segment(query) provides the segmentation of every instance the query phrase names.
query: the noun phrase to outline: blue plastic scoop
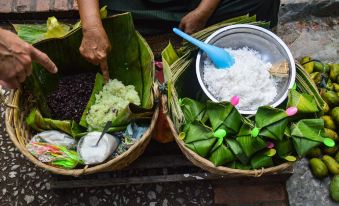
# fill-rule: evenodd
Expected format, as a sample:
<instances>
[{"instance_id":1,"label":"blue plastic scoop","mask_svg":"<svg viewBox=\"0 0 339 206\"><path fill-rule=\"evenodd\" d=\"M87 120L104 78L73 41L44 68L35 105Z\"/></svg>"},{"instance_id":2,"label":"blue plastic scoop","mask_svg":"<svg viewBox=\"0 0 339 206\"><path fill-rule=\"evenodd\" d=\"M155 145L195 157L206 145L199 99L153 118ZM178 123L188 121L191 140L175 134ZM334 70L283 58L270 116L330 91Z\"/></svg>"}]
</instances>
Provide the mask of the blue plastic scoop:
<instances>
[{"instance_id":1,"label":"blue plastic scoop","mask_svg":"<svg viewBox=\"0 0 339 206\"><path fill-rule=\"evenodd\" d=\"M173 28L173 32L175 33L189 42L193 44L198 47L206 53L216 67L216 68L221 69L226 69L230 67L234 64L235 61L233 57L227 52L223 49L200 41L187 34L176 28Z\"/></svg>"}]
</instances>

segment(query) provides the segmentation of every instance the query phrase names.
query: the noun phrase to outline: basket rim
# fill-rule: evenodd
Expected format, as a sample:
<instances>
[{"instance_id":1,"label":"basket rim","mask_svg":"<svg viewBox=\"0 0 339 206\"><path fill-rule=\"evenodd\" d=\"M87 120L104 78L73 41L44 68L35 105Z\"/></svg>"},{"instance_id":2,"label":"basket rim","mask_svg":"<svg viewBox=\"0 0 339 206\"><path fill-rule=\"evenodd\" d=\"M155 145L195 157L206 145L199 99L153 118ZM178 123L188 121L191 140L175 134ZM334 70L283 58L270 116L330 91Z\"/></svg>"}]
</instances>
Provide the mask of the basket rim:
<instances>
[{"instance_id":1,"label":"basket rim","mask_svg":"<svg viewBox=\"0 0 339 206\"><path fill-rule=\"evenodd\" d=\"M250 176L259 177L265 174L269 174L276 173L280 172L289 168L294 164L293 162L289 162L283 163L282 164L271 167L265 168L260 169L248 170L235 169L223 166L216 166L211 162L205 158L200 156L185 146L183 140L179 139L178 133L169 115L167 114L166 116L171 130L178 145L181 150L190 161L195 165L212 173L220 175L224 175L245 176Z\"/></svg>"},{"instance_id":2,"label":"basket rim","mask_svg":"<svg viewBox=\"0 0 339 206\"><path fill-rule=\"evenodd\" d=\"M81 169L64 169L55 167L44 163L35 158L26 148L26 145L21 145L17 138L16 133L19 128L17 128L13 121L14 121L13 113L17 111L18 108L14 108L8 107L5 113L5 122L6 130L11 140L19 151L30 161L37 166L53 173L62 175L79 176L85 174L91 174L99 172L103 172L103 171L116 163L121 161L127 156L133 153L134 149L143 144L148 144L152 134L154 128L157 121L159 110L159 105L155 105L155 108L150 125L139 141L132 145L128 150L114 158L104 163L88 167L88 165ZM15 100L15 96L20 96L21 89L11 90L7 101L14 105L19 102L12 102Z\"/></svg>"}]
</instances>

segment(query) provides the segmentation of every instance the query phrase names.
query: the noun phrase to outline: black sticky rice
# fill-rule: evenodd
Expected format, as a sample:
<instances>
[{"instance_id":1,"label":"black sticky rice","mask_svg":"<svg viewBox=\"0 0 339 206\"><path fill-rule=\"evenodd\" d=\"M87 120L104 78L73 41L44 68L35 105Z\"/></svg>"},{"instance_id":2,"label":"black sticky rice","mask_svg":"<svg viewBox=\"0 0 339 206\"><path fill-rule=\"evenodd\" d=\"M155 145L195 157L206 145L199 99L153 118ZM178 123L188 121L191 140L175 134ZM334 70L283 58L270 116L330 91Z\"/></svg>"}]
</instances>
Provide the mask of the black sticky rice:
<instances>
[{"instance_id":1,"label":"black sticky rice","mask_svg":"<svg viewBox=\"0 0 339 206\"><path fill-rule=\"evenodd\" d=\"M74 120L79 122L86 106L90 98L92 90L94 85L95 79L95 73L86 72L88 73L82 73L69 75L60 77L60 79L57 88L47 99L48 106L51 110L51 114L53 119L64 120Z\"/></svg>"}]
</instances>

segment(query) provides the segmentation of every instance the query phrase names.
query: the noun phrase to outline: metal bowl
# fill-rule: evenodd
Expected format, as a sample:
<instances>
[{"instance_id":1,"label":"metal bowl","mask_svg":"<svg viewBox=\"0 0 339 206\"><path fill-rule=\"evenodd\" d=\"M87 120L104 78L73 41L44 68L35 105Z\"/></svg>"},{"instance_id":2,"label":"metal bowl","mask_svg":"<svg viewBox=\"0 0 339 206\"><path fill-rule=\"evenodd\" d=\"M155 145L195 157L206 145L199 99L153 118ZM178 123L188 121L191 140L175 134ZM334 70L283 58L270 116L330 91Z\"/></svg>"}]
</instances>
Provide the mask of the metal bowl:
<instances>
[{"instance_id":1,"label":"metal bowl","mask_svg":"<svg viewBox=\"0 0 339 206\"><path fill-rule=\"evenodd\" d=\"M268 106L276 107L282 103L286 99L288 92L294 85L296 73L295 64L294 60L290 51L286 45L278 36L266 29L256 26L244 24L239 24L221 28L215 32L205 40L205 43L211 44L219 47L226 48L239 49L245 47L258 51L265 61L271 62L273 64L278 62L287 61L289 68L289 74L286 80L279 82L277 86L277 94L273 101ZM208 89L202 78L204 61L208 58L206 54L200 51L197 56L196 61L196 72L199 83L205 94L214 102L219 102L219 100L212 95ZM240 110L238 111L242 114L255 114L257 110Z\"/></svg>"}]
</instances>

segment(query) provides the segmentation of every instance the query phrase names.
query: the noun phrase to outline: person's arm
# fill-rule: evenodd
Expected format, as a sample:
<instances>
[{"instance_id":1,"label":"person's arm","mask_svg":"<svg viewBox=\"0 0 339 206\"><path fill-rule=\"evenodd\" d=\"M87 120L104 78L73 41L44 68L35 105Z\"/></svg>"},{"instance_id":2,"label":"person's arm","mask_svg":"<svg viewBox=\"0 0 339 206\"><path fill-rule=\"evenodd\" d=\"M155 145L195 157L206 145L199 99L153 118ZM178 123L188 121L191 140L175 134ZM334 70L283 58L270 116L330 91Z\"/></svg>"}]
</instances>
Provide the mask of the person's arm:
<instances>
[{"instance_id":1,"label":"person's arm","mask_svg":"<svg viewBox=\"0 0 339 206\"><path fill-rule=\"evenodd\" d=\"M9 31L4 30L0 28L0 85L4 87L9 89L13 89L19 87L20 83L24 82L26 78L32 73L32 61L35 61L43 66L47 70L52 73L57 73L57 67L49 58L45 53L43 53L29 44L20 39L17 35Z\"/></svg>"},{"instance_id":2,"label":"person's arm","mask_svg":"<svg viewBox=\"0 0 339 206\"><path fill-rule=\"evenodd\" d=\"M183 17L179 25L179 28L186 32L186 33L191 34L200 30L204 28L207 22L210 17L214 12L218 6L220 2L220 0L202 0L197 8L187 14L187 15Z\"/></svg>"},{"instance_id":3,"label":"person's arm","mask_svg":"<svg viewBox=\"0 0 339 206\"><path fill-rule=\"evenodd\" d=\"M79 9L82 27L83 33L83 39L80 48L80 52L87 60L93 64L97 65L99 64L105 80L107 81L109 79L109 75L107 61L107 56L111 49L111 45L107 35L103 27L100 16L99 1L97 0L77 0Z\"/></svg>"}]
</instances>

